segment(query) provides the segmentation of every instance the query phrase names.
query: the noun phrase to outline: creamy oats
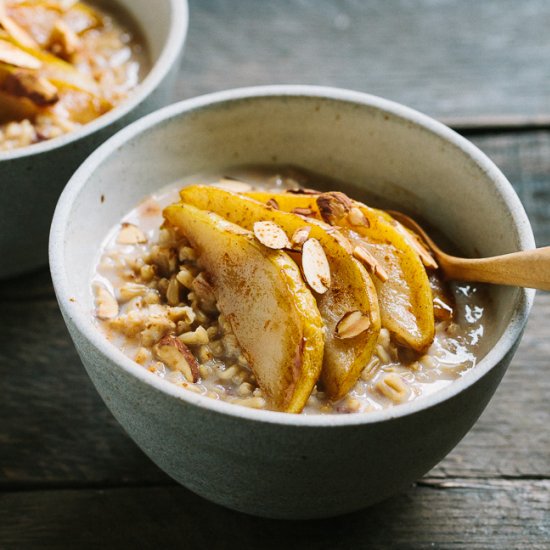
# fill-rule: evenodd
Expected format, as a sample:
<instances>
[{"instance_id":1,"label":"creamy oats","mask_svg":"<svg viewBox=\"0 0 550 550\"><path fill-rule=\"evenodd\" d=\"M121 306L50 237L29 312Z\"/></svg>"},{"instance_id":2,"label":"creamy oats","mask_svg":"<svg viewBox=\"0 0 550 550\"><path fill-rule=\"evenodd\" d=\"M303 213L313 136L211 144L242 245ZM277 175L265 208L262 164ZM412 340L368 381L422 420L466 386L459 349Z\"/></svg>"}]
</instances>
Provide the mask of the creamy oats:
<instances>
[{"instance_id":1,"label":"creamy oats","mask_svg":"<svg viewBox=\"0 0 550 550\"><path fill-rule=\"evenodd\" d=\"M71 132L107 112L125 100L143 76L148 66L147 54L143 39L127 15L122 13L108 13L91 3L62 0L8 0L0 5L0 152L26 146Z\"/></svg>"},{"instance_id":2,"label":"creamy oats","mask_svg":"<svg viewBox=\"0 0 550 550\"><path fill-rule=\"evenodd\" d=\"M232 403L260 409L271 408L268 400L260 388L227 318L217 310L215 293L208 276L198 265L196 252L175 228L162 227L162 208L178 200L178 187L169 191L150 196L129 213L109 234L101 251L93 281L97 323L108 339L129 357L156 375L193 392ZM434 293L435 338L425 353L418 353L398 342L386 327L382 326L371 358L365 365L356 383L344 397L335 402L329 400L319 382L313 389L302 414L358 413L383 409L430 394L448 385L475 366L478 343L483 336L485 300L481 289L473 285L451 284L447 287L432 269L429 280ZM259 188L279 192L297 184L291 180L275 176ZM352 330L358 325L352 314L342 320L340 330ZM250 186L227 180L224 184L237 191L250 190Z\"/></svg>"}]
</instances>

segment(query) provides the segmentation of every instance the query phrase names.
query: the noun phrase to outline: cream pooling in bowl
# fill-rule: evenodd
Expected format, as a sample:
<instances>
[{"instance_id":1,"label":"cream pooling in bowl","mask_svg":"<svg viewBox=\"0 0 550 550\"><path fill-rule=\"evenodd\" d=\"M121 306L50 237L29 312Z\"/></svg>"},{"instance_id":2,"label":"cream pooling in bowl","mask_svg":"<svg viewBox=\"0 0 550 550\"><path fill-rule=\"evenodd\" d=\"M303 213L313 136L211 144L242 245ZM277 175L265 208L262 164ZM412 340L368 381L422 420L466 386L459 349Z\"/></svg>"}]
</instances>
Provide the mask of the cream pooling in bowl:
<instances>
[{"instance_id":1,"label":"cream pooling in bowl","mask_svg":"<svg viewBox=\"0 0 550 550\"><path fill-rule=\"evenodd\" d=\"M232 331L230 323L217 309L214 296L205 295L205 274L197 266L195 252L184 239L179 238L168 228L161 229L163 208L177 199L181 181L146 199L128 214L111 231L102 248L93 283L97 306L98 324L107 337L129 357L153 373L193 392L247 407L262 409L273 408L259 386L248 361ZM414 400L443 388L475 366L478 344L483 335L484 313L487 299L481 286L452 284L448 290L453 306L453 316L439 315L434 342L424 353L416 353L400 344L387 328L382 327L373 355L365 365L358 380L345 397L332 402L319 384L314 388L304 408L304 414L331 414L375 411ZM193 355L198 373L196 380L160 357L155 346L166 334L175 335ZM267 177L264 170L262 177L245 172L243 179L254 182L254 188L277 193L297 186L292 178L275 175ZM247 184L229 181L223 184L236 190L254 189ZM205 181L205 177L186 178L186 182ZM208 177L206 181L216 182L216 178Z\"/></svg>"}]
</instances>

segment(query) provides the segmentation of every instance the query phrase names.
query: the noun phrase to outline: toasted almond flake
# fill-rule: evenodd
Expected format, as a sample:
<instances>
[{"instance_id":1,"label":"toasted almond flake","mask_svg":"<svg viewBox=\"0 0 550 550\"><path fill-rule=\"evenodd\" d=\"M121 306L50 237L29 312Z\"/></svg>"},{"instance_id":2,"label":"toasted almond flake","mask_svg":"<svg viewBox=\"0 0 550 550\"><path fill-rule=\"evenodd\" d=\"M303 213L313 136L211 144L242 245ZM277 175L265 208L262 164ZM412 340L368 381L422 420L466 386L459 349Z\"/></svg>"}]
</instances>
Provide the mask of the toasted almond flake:
<instances>
[{"instance_id":1,"label":"toasted almond flake","mask_svg":"<svg viewBox=\"0 0 550 550\"><path fill-rule=\"evenodd\" d=\"M266 202L266 206L273 209L277 210L281 209L279 207L279 205L275 198L271 198Z\"/></svg>"},{"instance_id":2,"label":"toasted almond flake","mask_svg":"<svg viewBox=\"0 0 550 550\"><path fill-rule=\"evenodd\" d=\"M356 245L353 249L353 256L360 261L366 268L368 272L373 274L380 280L384 282L388 280L388 275L384 268L378 262L370 253L364 246Z\"/></svg>"},{"instance_id":3,"label":"toasted almond flake","mask_svg":"<svg viewBox=\"0 0 550 550\"><path fill-rule=\"evenodd\" d=\"M292 236L291 241L291 248L297 250L301 250L302 246L308 238L311 231L311 226L304 226L296 230Z\"/></svg>"},{"instance_id":4,"label":"toasted almond flake","mask_svg":"<svg viewBox=\"0 0 550 550\"><path fill-rule=\"evenodd\" d=\"M366 217L360 209L360 208L354 206L350 210L348 214L348 220L351 225L358 226L364 226L369 227L370 223Z\"/></svg>"},{"instance_id":5,"label":"toasted almond flake","mask_svg":"<svg viewBox=\"0 0 550 550\"><path fill-rule=\"evenodd\" d=\"M312 189L306 188L302 188L298 187L300 188L295 188L287 189L286 192L287 193L303 195L316 195L320 194L320 191Z\"/></svg>"},{"instance_id":6,"label":"toasted almond flake","mask_svg":"<svg viewBox=\"0 0 550 550\"><path fill-rule=\"evenodd\" d=\"M116 243L121 244L127 244L131 245L136 244L141 244L147 242L147 237L141 229L135 225L130 223L125 222L121 224L121 229L118 235Z\"/></svg>"},{"instance_id":7,"label":"toasted almond flake","mask_svg":"<svg viewBox=\"0 0 550 550\"><path fill-rule=\"evenodd\" d=\"M96 316L101 319L111 319L117 316L119 311L119 306L115 297L103 285L96 285Z\"/></svg>"},{"instance_id":8,"label":"toasted almond flake","mask_svg":"<svg viewBox=\"0 0 550 550\"><path fill-rule=\"evenodd\" d=\"M453 308L442 299L437 296L433 296L434 315L436 320L442 320L447 321L452 320L453 316Z\"/></svg>"},{"instance_id":9,"label":"toasted almond flake","mask_svg":"<svg viewBox=\"0 0 550 550\"><path fill-rule=\"evenodd\" d=\"M188 381L193 383L199 381L199 367L197 361L188 347L173 335L166 335L153 347L153 351L156 357L172 370L180 371Z\"/></svg>"},{"instance_id":10,"label":"toasted almond flake","mask_svg":"<svg viewBox=\"0 0 550 550\"><path fill-rule=\"evenodd\" d=\"M21 68L36 70L42 68L42 62L35 57L29 54L15 45L5 40L0 40L0 62L6 63Z\"/></svg>"},{"instance_id":11,"label":"toasted almond flake","mask_svg":"<svg viewBox=\"0 0 550 550\"><path fill-rule=\"evenodd\" d=\"M284 230L277 224L271 221L259 221L254 223L253 228L253 232L257 240L265 246L272 249L277 249L290 248L291 244Z\"/></svg>"},{"instance_id":12,"label":"toasted almond flake","mask_svg":"<svg viewBox=\"0 0 550 550\"><path fill-rule=\"evenodd\" d=\"M425 247L423 243L417 235L411 233L405 229L406 234L405 237L408 243L412 246L419 256L421 261L426 268L433 269L437 269L438 265L437 263L429 251L427 247Z\"/></svg>"},{"instance_id":13,"label":"toasted almond flake","mask_svg":"<svg viewBox=\"0 0 550 550\"><path fill-rule=\"evenodd\" d=\"M320 194L317 198L316 201L320 214L323 220L331 225L335 225L348 214L353 204L350 198L340 192L329 192Z\"/></svg>"},{"instance_id":14,"label":"toasted almond flake","mask_svg":"<svg viewBox=\"0 0 550 550\"><path fill-rule=\"evenodd\" d=\"M334 228L331 228L334 230L330 232L330 233L337 242L345 249L348 254L352 254L353 252L353 246L350 240L347 238L339 231Z\"/></svg>"},{"instance_id":15,"label":"toasted almond flake","mask_svg":"<svg viewBox=\"0 0 550 550\"><path fill-rule=\"evenodd\" d=\"M323 248L317 239L311 238L306 240L302 247L302 268L305 279L311 288L319 294L323 294L330 288L331 280L331 276L329 264L325 252Z\"/></svg>"},{"instance_id":16,"label":"toasted almond flake","mask_svg":"<svg viewBox=\"0 0 550 550\"><path fill-rule=\"evenodd\" d=\"M370 327L371 323L370 318L358 310L353 310L355 311L348 312L342 317L336 326L336 336L341 339L347 339L352 338L364 332Z\"/></svg>"},{"instance_id":17,"label":"toasted almond flake","mask_svg":"<svg viewBox=\"0 0 550 550\"><path fill-rule=\"evenodd\" d=\"M39 46L29 33L21 27L10 17L6 14L3 0L0 4L0 26L17 42L24 47L34 49L39 49Z\"/></svg>"},{"instance_id":18,"label":"toasted almond flake","mask_svg":"<svg viewBox=\"0 0 550 550\"><path fill-rule=\"evenodd\" d=\"M252 187L250 184L239 180L227 177L223 177L217 182L212 186L223 189L227 191L238 193L243 193L251 191Z\"/></svg>"},{"instance_id":19,"label":"toasted almond flake","mask_svg":"<svg viewBox=\"0 0 550 550\"><path fill-rule=\"evenodd\" d=\"M306 208L299 207L292 209L292 213L307 217L311 216L315 214L314 210L310 208Z\"/></svg>"},{"instance_id":20,"label":"toasted almond flake","mask_svg":"<svg viewBox=\"0 0 550 550\"><path fill-rule=\"evenodd\" d=\"M403 224L392 218L392 222L396 229L401 233L408 245L413 248L426 268L433 269L437 269L438 265L430 252L429 246L425 244L421 237L414 232L408 229Z\"/></svg>"}]
</instances>

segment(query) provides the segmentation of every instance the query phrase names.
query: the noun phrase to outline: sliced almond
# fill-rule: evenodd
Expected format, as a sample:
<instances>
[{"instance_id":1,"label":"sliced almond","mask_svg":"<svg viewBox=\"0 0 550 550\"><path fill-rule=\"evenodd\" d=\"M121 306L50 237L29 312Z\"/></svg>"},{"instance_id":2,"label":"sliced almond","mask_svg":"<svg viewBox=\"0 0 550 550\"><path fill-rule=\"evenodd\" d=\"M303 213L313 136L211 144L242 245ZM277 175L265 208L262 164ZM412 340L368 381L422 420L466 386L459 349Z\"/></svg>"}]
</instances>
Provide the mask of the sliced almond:
<instances>
[{"instance_id":1,"label":"sliced almond","mask_svg":"<svg viewBox=\"0 0 550 550\"><path fill-rule=\"evenodd\" d=\"M434 316L436 320L450 321L453 317L454 312L452 307L440 298L435 296L433 299L434 312Z\"/></svg>"},{"instance_id":2,"label":"sliced almond","mask_svg":"<svg viewBox=\"0 0 550 550\"><path fill-rule=\"evenodd\" d=\"M360 261L366 268L368 272L373 274L380 280L384 282L388 280L388 275L384 268L380 264L374 257L366 248L360 245L356 245L353 249L353 256Z\"/></svg>"},{"instance_id":3,"label":"sliced almond","mask_svg":"<svg viewBox=\"0 0 550 550\"><path fill-rule=\"evenodd\" d=\"M59 99L58 90L49 80L25 69L21 69L8 74L2 85L2 90L11 95L18 97L24 97L28 99L38 106L46 106L55 104Z\"/></svg>"},{"instance_id":4,"label":"sliced almond","mask_svg":"<svg viewBox=\"0 0 550 550\"><path fill-rule=\"evenodd\" d=\"M316 195L320 194L320 191L314 190L315 189L303 188L292 188L286 190L287 193L305 195Z\"/></svg>"},{"instance_id":5,"label":"sliced almond","mask_svg":"<svg viewBox=\"0 0 550 550\"><path fill-rule=\"evenodd\" d=\"M54 25L49 40L48 49L54 54L66 60L70 58L80 47L80 39L76 33L61 19L58 19Z\"/></svg>"},{"instance_id":6,"label":"sliced almond","mask_svg":"<svg viewBox=\"0 0 550 550\"><path fill-rule=\"evenodd\" d=\"M343 193L339 192L329 192L320 194L317 198L316 201L321 216L323 220L331 225L337 225L339 221L347 215L353 205L352 200Z\"/></svg>"},{"instance_id":7,"label":"sliced almond","mask_svg":"<svg viewBox=\"0 0 550 550\"><path fill-rule=\"evenodd\" d=\"M306 208L299 207L292 209L292 213L307 217L312 216L315 214L314 210L310 208Z\"/></svg>"},{"instance_id":8,"label":"sliced almond","mask_svg":"<svg viewBox=\"0 0 550 550\"><path fill-rule=\"evenodd\" d=\"M431 269L438 269L438 264L418 236L412 233L405 228L404 227L402 233L406 240L409 245L416 251L422 262L425 267Z\"/></svg>"},{"instance_id":9,"label":"sliced almond","mask_svg":"<svg viewBox=\"0 0 550 550\"><path fill-rule=\"evenodd\" d=\"M278 210L280 209L279 205L275 198L270 198L266 203L267 206L273 209Z\"/></svg>"},{"instance_id":10,"label":"sliced almond","mask_svg":"<svg viewBox=\"0 0 550 550\"><path fill-rule=\"evenodd\" d=\"M137 244L141 244L147 242L147 237L141 229L135 225L130 223L125 222L121 224L121 229L117 237L117 244L126 244L130 245Z\"/></svg>"},{"instance_id":11,"label":"sliced almond","mask_svg":"<svg viewBox=\"0 0 550 550\"><path fill-rule=\"evenodd\" d=\"M333 227L334 231L330 233L338 243L346 250L348 254L352 254L353 252L353 246L348 238L347 238L339 231L334 228Z\"/></svg>"},{"instance_id":12,"label":"sliced almond","mask_svg":"<svg viewBox=\"0 0 550 550\"><path fill-rule=\"evenodd\" d=\"M316 292L320 294L324 293L330 288L331 282L331 278L330 267L325 252L323 248L317 239L311 238L306 240L302 247L302 270L307 283Z\"/></svg>"},{"instance_id":13,"label":"sliced almond","mask_svg":"<svg viewBox=\"0 0 550 550\"><path fill-rule=\"evenodd\" d=\"M307 226L303 226L305 227L298 228L294 233L291 238L291 248L295 250L301 250L302 246L306 241L309 237L311 231L311 227Z\"/></svg>"},{"instance_id":14,"label":"sliced almond","mask_svg":"<svg viewBox=\"0 0 550 550\"><path fill-rule=\"evenodd\" d=\"M253 228L253 232L257 240L265 246L272 249L277 249L290 248L291 244L284 230L277 224L271 221L259 221L254 223Z\"/></svg>"},{"instance_id":15,"label":"sliced almond","mask_svg":"<svg viewBox=\"0 0 550 550\"><path fill-rule=\"evenodd\" d=\"M10 17L6 14L3 2L0 2L0 26L17 42L24 47L34 49L39 49L39 46L29 33L21 27Z\"/></svg>"},{"instance_id":16,"label":"sliced almond","mask_svg":"<svg viewBox=\"0 0 550 550\"><path fill-rule=\"evenodd\" d=\"M117 316L119 311L119 306L117 301L111 292L101 285L97 285L95 290L96 298L96 316L101 319L111 319Z\"/></svg>"},{"instance_id":17,"label":"sliced almond","mask_svg":"<svg viewBox=\"0 0 550 550\"><path fill-rule=\"evenodd\" d=\"M348 216L348 220L351 225L358 226L364 226L369 227L370 223L366 217L360 209L360 208L353 206L349 211Z\"/></svg>"},{"instance_id":18,"label":"sliced almond","mask_svg":"<svg viewBox=\"0 0 550 550\"><path fill-rule=\"evenodd\" d=\"M0 62L15 66L21 68L36 70L42 67L42 62L37 58L29 54L20 48L6 40L0 40Z\"/></svg>"},{"instance_id":19,"label":"sliced almond","mask_svg":"<svg viewBox=\"0 0 550 550\"><path fill-rule=\"evenodd\" d=\"M250 184L239 180L228 177L223 177L217 182L212 186L223 189L227 191L238 193L243 193L251 191L252 187Z\"/></svg>"},{"instance_id":20,"label":"sliced almond","mask_svg":"<svg viewBox=\"0 0 550 550\"><path fill-rule=\"evenodd\" d=\"M166 335L152 348L154 353L158 359L167 365L170 369L181 371L188 381L193 383L198 381L200 376L198 363L189 348L177 338L172 335Z\"/></svg>"},{"instance_id":21,"label":"sliced almond","mask_svg":"<svg viewBox=\"0 0 550 550\"><path fill-rule=\"evenodd\" d=\"M355 311L347 312L336 325L336 336L341 339L348 339L357 336L367 330L371 324L370 318L356 309Z\"/></svg>"}]
</instances>

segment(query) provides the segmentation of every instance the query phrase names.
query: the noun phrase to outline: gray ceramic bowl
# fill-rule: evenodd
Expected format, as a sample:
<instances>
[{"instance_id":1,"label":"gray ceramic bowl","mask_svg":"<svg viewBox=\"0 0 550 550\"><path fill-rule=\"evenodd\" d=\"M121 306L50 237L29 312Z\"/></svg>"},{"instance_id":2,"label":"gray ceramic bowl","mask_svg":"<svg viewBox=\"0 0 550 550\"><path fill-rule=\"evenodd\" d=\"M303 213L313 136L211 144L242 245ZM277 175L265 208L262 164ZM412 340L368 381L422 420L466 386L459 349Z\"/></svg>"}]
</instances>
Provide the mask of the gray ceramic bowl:
<instances>
[{"instance_id":1,"label":"gray ceramic bowl","mask_svg":"<svg viewBox=\"0 0 550 550\"><path fill-rule=\"evenodd\" d=\"M154 0L154 18L151 17L151 0L110 0L102 3L122 6L134 19L141 29L148 45L151 61L151 69L130 98L118 107L74 132L45 142L8 152L0 152L0 258L0 279L28 271L46 264L48 235L55 205L64 186L76 169L97 146L129 123L169 102L186 36L188 23L187 0Z\"/></svg>"},{"instance_id":2,"label":"gray ceramic bowl","mask_svg":"<svg viewBox=\"0 0 550 550\"><path fill-rule=\"evenodd\" d=\"M469 142L441 124L413 110L376 97L328 88L276 86L228 91L182 102L157 112L124 129L97 150L76 172L59 201L51 231L50 260L55 289L66 323L88 373L108 407L133 439L158 466L191 490L215 502L247 513L276 518L309 518L330 516L352 511L392 495L421 476L445 456L469 430L491 398L519 342L534 295L529 289L494 287L491 293L492 306L479 364L452 385L431 396L381 412L352 415L304 416L248 409L196 395L156 377L126 357L97 330L92 321L93 303L89 284L98 249L109 228L146 195L185 176L245 163L265 164L288 163L354 184L348 191L360 197L365 191L389 198L405 210L417 212L459 244L466 254L492 255L535 247L527 216L510 184L492 162Z\"/></svg>"}]
</instances>

